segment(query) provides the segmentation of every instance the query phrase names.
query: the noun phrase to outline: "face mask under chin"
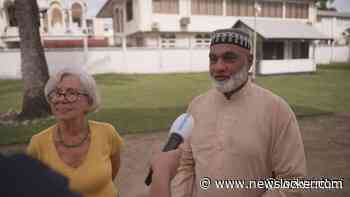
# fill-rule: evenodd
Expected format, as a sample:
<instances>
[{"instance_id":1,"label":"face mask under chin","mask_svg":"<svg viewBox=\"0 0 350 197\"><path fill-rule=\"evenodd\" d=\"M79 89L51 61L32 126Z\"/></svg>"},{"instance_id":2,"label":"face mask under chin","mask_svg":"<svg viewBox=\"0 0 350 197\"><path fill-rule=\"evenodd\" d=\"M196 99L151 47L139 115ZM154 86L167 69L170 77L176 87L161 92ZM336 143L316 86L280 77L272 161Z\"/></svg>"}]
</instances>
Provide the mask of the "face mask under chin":
<instances>
[{"instance_id":1,"label":"face mask under chin","mask_svg":"<svg viewBox=\"0 0 350 197\"><path fill-rule=\"evenodd\" d=\"M223 81L218 81L214 79L211 75L211 78L213 82L216 89L221 92L224 93L230 92L235 90L239 88L242 84L246 82L248 78L248 72L249 66L245 65L237 72L231 75L232 76L228 79Z\"/></svg>"}]
</instances>

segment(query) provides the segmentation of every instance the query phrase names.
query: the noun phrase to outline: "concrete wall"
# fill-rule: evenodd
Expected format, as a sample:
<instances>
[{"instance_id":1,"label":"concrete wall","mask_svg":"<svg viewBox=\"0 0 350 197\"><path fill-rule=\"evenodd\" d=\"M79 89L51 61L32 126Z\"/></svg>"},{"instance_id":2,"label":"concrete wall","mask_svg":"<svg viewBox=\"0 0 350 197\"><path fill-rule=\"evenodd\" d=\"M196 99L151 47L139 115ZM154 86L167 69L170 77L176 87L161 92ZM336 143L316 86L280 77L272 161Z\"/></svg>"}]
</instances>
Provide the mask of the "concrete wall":
<instances>
[{"instance_id":1,"label":"concrete wall","mask_svg":"<svg viewBox=\"0 0 350 197\"><path fill-rule=\"evenodd\" d=\"M93 74L102 73L159 73L182 72L199 72L208 70L208 55L209 49L150 49L130 48L126 51L119 48L105 48L103 49L90 49L88 53L88 58L85 62L85 56L82 50L67 49L63 50L50 50L45 53L49 67L50 74L62 68L68 66L84 67L88 72ZM21 73L20 69L21 61L20 52L17 50L8 50L10 51L0 52L0 60L7 63L0 67L0 78L21 78Z\"/></svg>"},{"instance_id":2,"label":"concrete wall","mask_svg":"<svg viewBox=\"0 0 350 197\"><path fill-rule=\"evenodd\" d=\"M102 73L161 73L184 72L195 72L208 71L208 67L209 63L208 58L209 48L197 48L193 49L185 48L166 49L152 48L129 48L125 51L120 48L95 48L88 51L87 56L87 60L85 60L85 55L83 50L79 49L62 49L48 50L45 54L48 62L50 74L63 67L70 66L76 66L83 67L93 74ZM349 57L349 48L345 47L338 47L334 48L332 53L330 47L318 47L316 50L316 60L310 59L276 60L270 61L268 60L262 61L260 68L261 74L293 73L298 72L311 72L316 70L315 63L346 62ZM18 50L0 51L0 60L3 62L0 68L0 78L21 78L20 68L21 62L20 52Z\"/></svg>"},{"instance_id":3,"label":"concrete wall","mask_svg":"<svg viewBox=\"0 0 350 197\"><path fill-rule=\"evenodd\" d=\"M260 68L259 67L260 74L271 74L290 73L311 72L317 71L316 70L316 65L312 59L290 59L288 60L265 60L261 61Z\"/></svg>"},{"instance_id":4,"label":"concrete wall","mask_svg":"<svg viewBox=\"0 0 350 197\"><path fill-rule=\"evenodd\" d=\"M342 34L346 29L350 28L350 18L345 18L327 17L322 17L320 21L315 24L315 26L319 31L328 36L332 38L339 44L345 44L346 41L343 35Z\"/></svg>"},{"instance_id":5,"label":"concrete wall","mask_svg":"<svg viewBox=\"0 0 350 197\"><path fill-rule=\"evenodd\" d=\"M135 11L139 13L139 24L138 28L140 29L135 29L134 32L139 31L151 31L152 18L152 0L137 0L138 2L138 6ZM128 29L128 27L124 28L127 29Z\"/></svg>"},{"instance_id":6,"label":"concrete wall","mask_svg":"<svg viewBox=\"0 0 350 197\"><path fill-rule=\"evenodd\" d=\"M209 62L208 57L209 49L162 49L164 50L156 49L151 49L129 48L126 52L120 49L98 50L89 51L88 63L86 65L87 70L91 73L104 73L108 72L123 73L160 73L183 72L194 72L207 71ZM77 62L83 64L83 56L82 52L76 52L82 62Z\"/></svg>"},{"instance_id":7,"label":"concrete wall","mask_svg":"<svg viewBox=\"0 0 350 197\"><path fill-rule=\"evenodd\" d=\"M5 22L2 18L4 17L4 13L2 14L0 14L0 37L3 37L4 36L4 32ZM0 41L0 48L5 47L5 44L1 38Z\"/></svg>"},{"instance_id":8,"label":"concrete wall","mask_svg":"<svg viewBox=\"0 0 350 197\"><path fill-rule=\"evenodd\" d=\"M316 48L315 55L316 63L319 64L328 64L332 62L345 62L349 61L350 55L350 46L338 46L333 48L328 46L319 46Z\"/></svg>"},{"instance_id":9,"label":"concrete wall","mask_svg":"<svg viewBox=\"0 0 350 197\"><path fill-rule=\"evenodd\" d=\"M0 55L0 59L2 63L0 67L0 78L20 78L21 74L20 66L21 64L21 60L20 53L17 51L13 51L15 52L1 52Z\"/></svg>"}]
</instances>

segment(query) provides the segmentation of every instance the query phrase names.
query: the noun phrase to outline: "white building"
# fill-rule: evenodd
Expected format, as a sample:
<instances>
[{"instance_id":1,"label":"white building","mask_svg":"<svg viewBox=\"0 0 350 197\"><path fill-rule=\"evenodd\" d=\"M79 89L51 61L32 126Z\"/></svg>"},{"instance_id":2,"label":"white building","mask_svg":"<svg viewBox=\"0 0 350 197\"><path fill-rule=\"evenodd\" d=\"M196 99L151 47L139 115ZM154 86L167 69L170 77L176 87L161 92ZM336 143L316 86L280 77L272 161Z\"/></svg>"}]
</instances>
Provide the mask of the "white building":
<instances>
[{"instance_id":1,"label":"white building","mask_svg":"<svg viewBox=\"0 0 350 197\"><path fill-rule=\"evenodd\" d=\"M98 45L107 46L109 41L107 37L100 37L102 36L95 37L94 34L88 34L88 29L94 28L92 32L99 32L101 19L90 19L90 24L86 15L88 7L86 0L37 0L40 12L41 22L40 31L44 46L49 48L72 47L82 46L84 38L89 36L88 43L93 46ZM0 0L0 47L7 48L18 48L19 44L18 25L15 14L14 0Z\"/></svg>"},{"instance_id":2,"label":"white building","mask_svg":"<svg viewBox=\"0 0 350 197\"><path fill-rule=\"evenodd\" d=\"M192 43L199 45L209 39L208 33L216 29L230 27L239 19L250 19L254 18L254 0L108 0L97 16L100 17L112 17L114 22L114 29L117 36L127 35L130 46L155 46L160 41L164 47L168 46L170 47L175 46L179 47L188 46L190 37ZM313 0L260 0L261 12L258 18L268 20L289 20L298 21L302 23L313 22L316 20L316 8Z\"/></svg>"},{"instance_id":3,"label":"white building","mask_svg":"<svg viewBox=\"0 0 350 197\"><path fill-rule=\"evenodd\" d=\"M308 72L313 69L316 70L315 54L316 48L316 44L313 40L326 40L330 39L316 30L311 24L307 24L291 20L267 20L259 19L253 20L245 19L241 19L233 26L246 29L254 36L254 29L257 35L256 56L258 61L257 72L264 74L277 74L277 73L290 71L295 72Z\"/></svg>"},{"instance_id":4,"label":"white building","mask_svg":"<svg viewBox=\"0 0 350 197\"><path fill-rule=\"evenodd\" d=\"M345 45L349 44L350 32L350 12L346 12L326 11L318 11L317 17L317 21L315 25L318 30L324 34L330 37L334 40L334 45L339 46Z\"/></svg>"},{"instance_id":5,"label":"white building","mask_svg":"<svg viewBox=\"0 0 350 197\"><path fill-rule=\"evenodd\" d=\"M128 46L133 46L171 48L192 48L207 47L210 42L210 32L216 29L228 28L234 25L244 27L252 32L257 31L257 56L259 59L258 72L262 74L268 73L270 74L288 72L312 72L316 70L316 64L314 60L314 40L326 40L330 38L320 33L312 25L316 22L317 10L314 0L259 0L257 5L254 0L108 0L98 14L97 17L112 17L114 22L114 28L115 36L126 37Z\"/></svg>"}]
</instances>

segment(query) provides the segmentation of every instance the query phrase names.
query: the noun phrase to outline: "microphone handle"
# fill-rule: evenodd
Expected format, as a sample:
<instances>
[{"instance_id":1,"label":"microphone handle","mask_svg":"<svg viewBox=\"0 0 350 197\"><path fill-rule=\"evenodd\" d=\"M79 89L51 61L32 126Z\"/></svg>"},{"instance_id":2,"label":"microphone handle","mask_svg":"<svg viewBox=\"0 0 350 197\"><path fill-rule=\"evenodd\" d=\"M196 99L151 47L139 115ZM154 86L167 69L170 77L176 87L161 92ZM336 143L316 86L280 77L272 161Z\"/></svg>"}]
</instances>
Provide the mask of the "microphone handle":
<instances>
[{"instance_id":1,"label":"microphone handle","mask_svg":"<svg viewBox=\"0 0 350 197\"><path fill-rule=\"evenodd\" d=\"M172 133L170 136L168 141L166 145L163 147L162 152L168 152L168 151L177 149L179 145L183 142L183 137L180 135L176 133ZM148 186L151 184L152 180L153 171L151 167L148 174L148 175L145 180L145 184Z\"/></svg>"}]
</instances>

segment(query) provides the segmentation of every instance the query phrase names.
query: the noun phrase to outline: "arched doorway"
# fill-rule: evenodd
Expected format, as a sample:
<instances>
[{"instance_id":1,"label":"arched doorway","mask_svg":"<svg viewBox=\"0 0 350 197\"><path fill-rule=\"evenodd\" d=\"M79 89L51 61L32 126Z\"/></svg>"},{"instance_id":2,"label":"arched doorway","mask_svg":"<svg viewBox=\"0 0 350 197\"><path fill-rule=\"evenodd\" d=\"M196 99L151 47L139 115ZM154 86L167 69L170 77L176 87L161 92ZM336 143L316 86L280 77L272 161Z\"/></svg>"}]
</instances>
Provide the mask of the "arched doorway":
<instances>
[{"instance_id":1,"label":"arched doorway","mask_svg":"<svg viewBox=\"0 0 350 197\"><path fill-rule=\"evenodd\" d=\"M63 15L60 9L56 7L54 8L52 8L51 15L51 26L55 29L63 27Z\"/></svg>"},{"instance_id":2,"label":"arched doorway","mask_svg":"<svg viewBox=\"0 0 350 197\"><path fill-rule=\"evenodd\" d=\"M72 19L73 25L74 23L77 27L81 28L82 27L82 23L83 9L81 4L77 3L73 3L71 8L72 12Z\"/></svg>"}]
</instances>

